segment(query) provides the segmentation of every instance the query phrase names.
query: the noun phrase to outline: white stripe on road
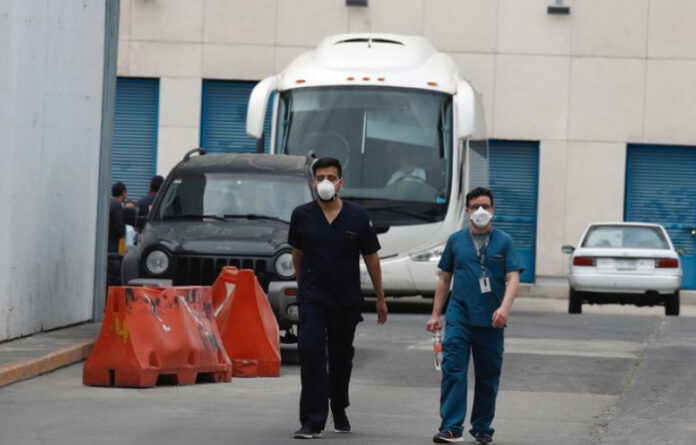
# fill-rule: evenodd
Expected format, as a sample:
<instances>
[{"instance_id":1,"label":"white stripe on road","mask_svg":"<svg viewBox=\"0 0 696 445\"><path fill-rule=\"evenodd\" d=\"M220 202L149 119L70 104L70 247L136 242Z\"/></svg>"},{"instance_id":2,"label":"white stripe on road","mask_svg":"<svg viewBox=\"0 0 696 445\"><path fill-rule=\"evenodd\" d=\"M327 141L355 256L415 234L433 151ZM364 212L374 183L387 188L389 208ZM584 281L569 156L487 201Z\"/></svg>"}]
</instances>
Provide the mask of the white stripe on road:
<instances>
[{"instance_id":1,"label":"white stripe on road","mask_svg":"<svg viewBox=\"0 0 696 445\"><path fill-rule=\"evenodd\" d=\"M505 338L505 352L515 354L532 354L588 357L619 358L633 359L638 357L641 352L646 347L646 343L602 340L570 340L535 338ZM406 347L410 350L432 350L432 340L426 340Z\"/></svg>"}]
</instances>

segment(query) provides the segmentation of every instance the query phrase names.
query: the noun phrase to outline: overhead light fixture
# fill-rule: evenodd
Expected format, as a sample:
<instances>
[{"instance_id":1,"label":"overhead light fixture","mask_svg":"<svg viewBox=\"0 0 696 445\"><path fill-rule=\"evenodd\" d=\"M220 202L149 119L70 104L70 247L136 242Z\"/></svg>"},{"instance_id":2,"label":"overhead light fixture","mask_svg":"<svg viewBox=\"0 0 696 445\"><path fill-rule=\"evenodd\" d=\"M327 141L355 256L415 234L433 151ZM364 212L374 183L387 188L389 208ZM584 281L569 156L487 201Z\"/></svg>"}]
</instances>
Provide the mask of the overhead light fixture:
<instances>
[{"instance_id":1,"label":"overhead light fixture","mask_svg":"<svg viewBox=\"0 0 696 445\"><path fill-rule=\"evenodd\" d=\"M346 0L346 6L367 7L368 5L368 0Z\"/></svg>"},{"instance_id":2,"label":"overhead light fixture","mask_svg":"<svg viewBox=\"0 0 696 445\"><path fill-rule=\"evenodd\" d=\"M570 6L564 4L563 0L555 0L555 5L549 5L547 9L547 14L567 15L571 14L570 13Z\"/></svg>"}]
</instances>

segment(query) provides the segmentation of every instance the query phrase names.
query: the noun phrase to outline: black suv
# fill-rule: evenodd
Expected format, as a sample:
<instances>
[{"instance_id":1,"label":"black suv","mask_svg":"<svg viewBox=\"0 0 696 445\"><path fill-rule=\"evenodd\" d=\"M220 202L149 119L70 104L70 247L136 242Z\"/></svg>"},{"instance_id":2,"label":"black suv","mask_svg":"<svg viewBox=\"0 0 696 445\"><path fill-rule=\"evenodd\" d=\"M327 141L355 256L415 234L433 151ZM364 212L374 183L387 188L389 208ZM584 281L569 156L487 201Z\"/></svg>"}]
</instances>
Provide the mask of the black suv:
<instances>
[{"instance_id":1,"label":"black suv","mask_svg":"<svg viewBox=\"0 0 696 445\"><path fill-rule=\"evenodd\" d=\"M170 173L156 198L134 251L127 254L122 265L122 283L133 285L151 284L166 285L211 285L224 266L253 269L273 308L280 328L286 331L285 341L294 341L293 327L298 320L295 298L297 291L291 249L287 242L290 216L295 207L315 199L311 170L312 157L256 154L229 154L209 155L202 149L195 149L186 154L184 158Z\"/></svg>"}]
</instances>

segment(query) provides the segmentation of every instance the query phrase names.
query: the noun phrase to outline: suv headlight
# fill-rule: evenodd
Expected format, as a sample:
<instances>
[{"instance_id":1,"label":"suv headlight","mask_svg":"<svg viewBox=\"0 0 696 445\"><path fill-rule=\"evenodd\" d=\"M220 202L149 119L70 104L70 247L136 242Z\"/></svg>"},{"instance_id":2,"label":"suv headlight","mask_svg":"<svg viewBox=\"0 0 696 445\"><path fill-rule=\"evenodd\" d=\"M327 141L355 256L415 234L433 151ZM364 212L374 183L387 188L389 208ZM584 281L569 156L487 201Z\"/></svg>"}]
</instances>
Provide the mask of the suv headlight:
<instances>
[{"instance_id":1,"label":"suv headlight","mask_svg":"<svg viewBox=\"0 0 696 445\"><path fill-rule=\"evenodd\" d=\"M295 271L292 259L292 254L289 252L283 252L276 257L274 264L274 268L276 272L281 278L286 279L292 279L295 275Z\"/></svg>"},{"instance_id":2,"label":"suv headlight","mask_svg":"<svg viewBox=\"0 0 696 445\"><path fill-rule=\"evenodd\" d=\"M160 275L166 272L169 267L169 257L165 251L159 249L155 249L150 252L146 257L145 262L145 266L148 272L154 275Z\"/></svg>"},{"instance_id":3,"label":"suv headlight","mask_svg":"<svg viewBox=\"0 0 696 445\"><path fill-rule=\"evenodd\" d=\"M412 260L418 262L438 262L441 258L445 248L445 244L442 244L423 252L418 253L410 255Z\"/></svg>"}]
</instances>

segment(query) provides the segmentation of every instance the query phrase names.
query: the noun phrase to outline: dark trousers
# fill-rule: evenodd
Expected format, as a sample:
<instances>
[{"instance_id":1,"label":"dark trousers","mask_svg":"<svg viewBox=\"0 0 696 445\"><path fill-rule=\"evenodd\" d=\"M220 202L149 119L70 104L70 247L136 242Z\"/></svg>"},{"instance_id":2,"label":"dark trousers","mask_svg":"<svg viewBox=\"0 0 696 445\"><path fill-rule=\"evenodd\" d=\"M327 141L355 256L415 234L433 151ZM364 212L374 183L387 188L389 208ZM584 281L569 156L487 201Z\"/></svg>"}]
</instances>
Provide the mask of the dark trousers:
<instances>
[{"instance_id":1,"label":"dark trousers","mask_svg":"<svg viewBox=\"0 0 696 445\"><path fill-rule=\"evenodd\" d=\"M475 381L473 408L471 414L471 434L485 432L493 435L494 431L491 425L495 415L496 400L501 372L503 356L504 330L490 327L476 327L468 325L459 318L456 310L447 310L445 338L443 345L443 353L440 414L442 419L440 430L450 430L461 435L467 407L467 374L470 356L473 356Z\"/></svg>"},{"instance_id":2,"label":"dark trousers","mask_svg":"<svg viewBox=\"0 0 696 445\"><path fill-rule=\"evenodd\" d=\"M340 412L349 406L349 384L352 368L352 361L354 354L353 340L357 323L362 320L359 309L331 309L320 303L305 301L299 303L298 352L301 369L300 421L302 425L316 429L323 430L327 421L329 404L333 412ZM328 374L327 371L327 349L328 351Z\"/></svg>"}]
</instances>

